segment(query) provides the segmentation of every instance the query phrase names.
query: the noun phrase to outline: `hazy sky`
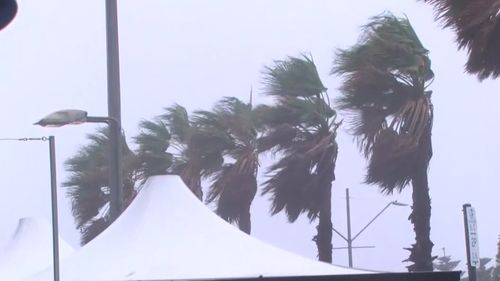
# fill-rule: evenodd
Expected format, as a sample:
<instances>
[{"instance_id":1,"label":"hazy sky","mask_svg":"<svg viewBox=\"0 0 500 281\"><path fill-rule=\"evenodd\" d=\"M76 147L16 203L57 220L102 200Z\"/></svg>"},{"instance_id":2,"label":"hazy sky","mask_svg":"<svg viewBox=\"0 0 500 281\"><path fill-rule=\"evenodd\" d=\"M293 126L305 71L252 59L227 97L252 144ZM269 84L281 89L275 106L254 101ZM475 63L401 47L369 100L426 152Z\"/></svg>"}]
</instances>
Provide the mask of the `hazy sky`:
<instances>
[{"instance_id":1,"label":"hazy sky","mask_svg":"<svg viewBox=\"0 0 500 281\"><path fill-rule=\"evenodd\" d=\"M294 1L288 0L260 1L119 0L119 22L122 104L122 123L129 141L137 132L137 122L162 113L162 108L177 102L191 109L207 109L222 96L235 96L246 100L252 87L256 103L266 101L258 93L262 92L262 69L274 60L304 52L311 53L331 98L338 96L339 79L328 75L336 48L348 47L356 42L360 28L370 17L386 11L409 18L424 45L429 49L436 78L432 86L435 115L433 133L434 155L430 163L429 181L432 204L431 239L435 242L434 255L441 255L443 246L453 258L462 260L461 269L465 268L462 204L470 202L477 210L481 256L494 257L500 228L498 221L500 192L497 185L499 151L497 130L500 126L500 80L479 82L475 77L464 74L465 52L457 52L452 33L434 22L432 8L413 0L353 1L348 2L309 0ZM104 1L91 0L81 1L54 0L34 1L19 0L19 13L13 23L0 33L0 92L2 96L0 120L4 120L0 137L38 137L53 134L56 138L59 183L66 179L63 162L86 143L85 135L97 128L91 124L50 129L36 127L31 124L49 113L59 109L76 108L87 110L91 115L107 115ZM50 209L48 144L40 142L25 143L2 141L0 147L2 180L0 202L0 246L8 239L19 217L36 215L50 219ZM353 234L357 232L392 199L411 204L411 190L407 189L401 195L385 196L379 193L377 187L362 185L365 163L351 137L342 128L338 135L339 153L333 192L333 225L345 234L345 188L350 187ZM405 248L414 241L412 226L407 219L411 208L392 206L354 242L359 246L376 246L376 249L354 249L354 266L382 270L406 270L402 261L409 255ZM259 197L252 207L253 235L263 240L305 256L315 258L316 248L312 240L316 224L301 218L296 224L288 224L283 216L268 217L268 199ZM61 235L73 245L78 245L79 235L75 230L69 206L62 187L59 191ZM346 250L335 250L333 259L336 264L347 265ZM346 246L342 240L335 236L334 247Z\"/></svg>"}]
</instances>

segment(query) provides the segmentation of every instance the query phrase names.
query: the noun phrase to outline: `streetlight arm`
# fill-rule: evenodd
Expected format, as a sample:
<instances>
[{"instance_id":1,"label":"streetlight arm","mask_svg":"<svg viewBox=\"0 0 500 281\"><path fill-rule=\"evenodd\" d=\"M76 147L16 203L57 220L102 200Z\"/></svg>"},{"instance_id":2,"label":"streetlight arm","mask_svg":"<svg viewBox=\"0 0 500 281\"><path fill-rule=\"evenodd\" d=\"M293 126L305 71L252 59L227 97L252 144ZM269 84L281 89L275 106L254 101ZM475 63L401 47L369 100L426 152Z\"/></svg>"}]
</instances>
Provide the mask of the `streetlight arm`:
<instances>
[{"instance_id":1,"label":"streetlight arm","mask_svg":"<svg viewBox=\"0 0 500 281\"><path fill-rule=\"evenodd\" d=\"M387 209L395 202L389 202L383 209L368 222L357 234L353 237L351 241L353 241L365 230Z\"/></svg>"},{"instance_id":2,"label":"streetlight arm","mask_svg":"<svg viewBox=\"0 0 500 281\"><path fill-rule=\"evenodd\" d=\"M85 118L85 122L90 123L104 123L108 124L113 123L117 126L118 122L115 118L109 117L92 116L88 116Z\"/></svg>"}]
</instances>

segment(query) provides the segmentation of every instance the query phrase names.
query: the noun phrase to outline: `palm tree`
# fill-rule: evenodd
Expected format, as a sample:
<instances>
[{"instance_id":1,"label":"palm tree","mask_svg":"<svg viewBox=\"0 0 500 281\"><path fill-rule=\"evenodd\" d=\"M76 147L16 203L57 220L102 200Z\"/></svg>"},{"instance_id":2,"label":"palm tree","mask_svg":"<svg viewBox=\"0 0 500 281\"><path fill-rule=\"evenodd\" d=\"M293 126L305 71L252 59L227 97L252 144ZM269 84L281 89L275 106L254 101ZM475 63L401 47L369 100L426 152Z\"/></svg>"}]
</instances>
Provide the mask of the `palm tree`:
<instances>
[{"instance_id":1,"label":"palm tree","mask_svg":"<svg viewBox=\"0 0 500 281\"><path fill-rule=\"evenodd\" d=\"M201 183L202 178L210 177L213 173L221 168L224 161L222 153L226 146L228 141L225 134L215 130L207 130L194 123L190 118L185 108L177 104L165 109L167 112L159 117L163 121L171 135L170 146L175 150L171 172L180 176L184 182L199 199L203 201L203 195Z\"/></svg>"},{"instance_id":2,"label":"palm tree","mask_svg":"<svg viewBox=\"0 0 500 281\"><path fill-rule=\"evenodd\" d=\"M108 186L108 157L109 135L107 129L101 128L96 133L87 135L90 143L80 149L76 155L68 159L65 163L66 169L70 174L68 180L61 185L67 188L67 196L71 198L72 206L72 213L75 219L76 227L81 231L81 244L83 245L87 243L107 228L111 222L108 214L109 208L110 195ZM123 169L124 206L127 206L135 195L135 183L137 179L136 170L137 160L135 155L128 147L123 137Z\"/></svg>"},{"instance_id":3,"label":"palm tree","mask_svg":"<svg viewBox=\"0 0 500 281\"><path fill-rule=\"evenodd\" d=\"M257 132L258 128L251 103L245 103L238 99L233 97L225 97L216 104L212 111L197 111L194 117L195 123L207 130L212 131L219 131L221 136L226 134L228 140L223 154L235 162L225 164L221 169L215 172L206 202L217 202L216 213L221 217L230 223L237 222L241 230L250 235L251 230L250 208L257 190L258 153L257 148Z\"/></svg>"},{"instance_id":4,"label":"palm tree","mask_svg":"<svg viewBox=\"0 0 500 281\"><path fill-rule=\"evenodd\" d=\"M431 92L426 90L434 77L427 51L419 40L408 19L404 18L397 18L390 14L385 14L373 18L363 29L363 34L358 43L349 49L338 51L332 72L342 76L343 82L341 89L342 95L338 100L338 107L347 112L351 119L350 126L352 134L357 138L361 149L369 160L366 179L366 183L379 185L384 192L389 194L403 189L411 183L413 190L412 196L413 202L412 212L409 219L414 225L416 243L409 249L410 255L407 261L414 262L407 268L411 271L433 271L431 252L433 245L430 239L430 222L431 208L427 173L429 162L432 156L431 135L433 116L433 109L431 101Z\"/></svg>"},{"instance_id":5,"label":"palm tree","mask_svg":"<svg viewBox=\"0 0 500 281\"><path fill-rule=\"evenodd\" d=\"M437 14L436 18L442 21L445 27L448 27L454 30L456 34L456 40L460 49L464 48L468 50L469 56L466 66L466 71L472 74L476 74L482 80L490 77L497 78L500 74L500 2L496 0L419 0L434 5Z\"/></svg>"},{"instance_id":6,"label":"palm tree","mask_svg":"<svg viewBox=\"0 0 500 281\"><path fill-rule=\"evenodd\" d=\"M95 133L88 135L90 143L83 147L77 154L66 161L66 168L70 173L69 179L62 185L68 188L68 195L72 201L72 211L76 224L82 235L81 244L86 244L108 227L111 222L108 214L110 197L108 185L108 162L109 156L108 152L109 138L108 129L102 128ZM134 138L139 147L137 153L131 152L123 137L123 170L124 206L128 206L136 195L139 179L142 183L150 176L161 174L165 174L172 164L172 155L167 152L170 136L161 120L143 121L139 125L141 132L138 136Z\"/></svg>"},{"instance_id":7,"label":"palm tree","mask_svg":"<svg viewBox=\"0 0 500 281\"><path fill-rule=\"evenodd\" d=\"M332 262L331 191L337 154L336 131L339 124L335 122L336 112L330 107L327 91L320 79L314 61L308 56L304 55L300 57L289 57L285 60L275 61L274 65L265 69L265 94L275 98L275 104L271 106L262 105L255 109L266 129L265 133L259 140L259 151L270 151L279 158L267 171L269 179L264 182L263 194L270 193L272 202L271 213L276 214L284 210L290 222L294 222L302 213L306 213L311 222L318 218L317 233L314 239L317 245L319 261Z\"/></svg>"}]
</instances>

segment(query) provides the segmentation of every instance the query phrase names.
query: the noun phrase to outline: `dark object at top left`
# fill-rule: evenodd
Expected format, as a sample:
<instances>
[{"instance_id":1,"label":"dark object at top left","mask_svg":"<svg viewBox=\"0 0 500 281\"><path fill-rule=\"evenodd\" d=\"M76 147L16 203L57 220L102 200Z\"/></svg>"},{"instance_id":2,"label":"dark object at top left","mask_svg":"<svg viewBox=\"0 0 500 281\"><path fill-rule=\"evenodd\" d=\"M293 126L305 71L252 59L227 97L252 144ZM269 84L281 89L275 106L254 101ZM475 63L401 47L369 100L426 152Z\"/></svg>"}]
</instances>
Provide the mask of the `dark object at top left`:
<instances>
[{"instance_id":1,"label":"dark object at top left","mask_svg":"<svg viewBox=\"0 0 500 281\"><path fill-rule=\"evenodd\" d=\"M18 8L17 2L14 0L0 0L0 31L4 28L13 20L16 15Z\"/></svg>"}]
</instances>

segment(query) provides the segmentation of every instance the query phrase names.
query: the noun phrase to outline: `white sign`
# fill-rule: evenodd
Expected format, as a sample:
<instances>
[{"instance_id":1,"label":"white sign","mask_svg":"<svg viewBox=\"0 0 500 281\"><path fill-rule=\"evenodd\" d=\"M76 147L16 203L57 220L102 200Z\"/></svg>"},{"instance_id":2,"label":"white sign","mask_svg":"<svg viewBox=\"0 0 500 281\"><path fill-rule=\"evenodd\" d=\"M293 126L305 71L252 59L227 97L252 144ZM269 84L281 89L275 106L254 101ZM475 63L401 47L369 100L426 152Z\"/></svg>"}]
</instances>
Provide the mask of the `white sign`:
<instances>
[{"instance_id":1,"label":"white sign","mask_svg":"<svg viewBox=\"0 0 500 281\"><path fill-rule=\"evenodd\" d=\"M465 210L466 211L467 225L468 230L469 254L469 261L470 265L475 267L479 267L480 262L479 247L477 227L477 223L475 210L473 207L467 206Z\"/></svg>"}]
</instances>

